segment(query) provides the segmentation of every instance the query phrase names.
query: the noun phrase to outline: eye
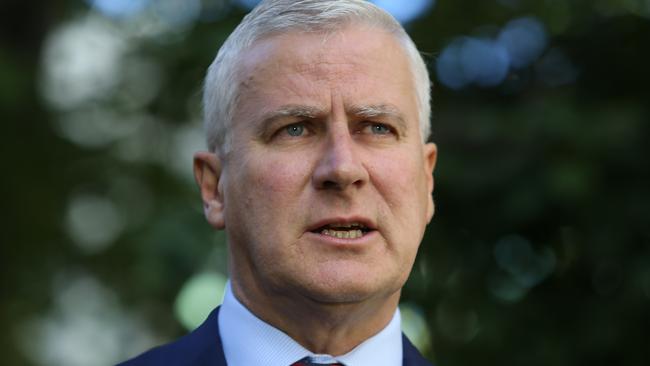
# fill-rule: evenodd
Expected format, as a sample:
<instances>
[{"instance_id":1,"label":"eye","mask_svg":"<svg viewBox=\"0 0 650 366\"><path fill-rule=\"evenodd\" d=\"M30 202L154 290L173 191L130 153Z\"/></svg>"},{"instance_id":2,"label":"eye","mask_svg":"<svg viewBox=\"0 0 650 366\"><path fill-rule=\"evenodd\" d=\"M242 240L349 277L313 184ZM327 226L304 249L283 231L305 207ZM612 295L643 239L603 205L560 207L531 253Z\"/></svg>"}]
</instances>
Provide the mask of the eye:
<instances>
[{"instance_id":1,"label":"eye","mask_svg":"<svg viewBox=\"0 0 650 366\"><path fill-rule=\"evenodd\" d=\"M389 134L391 133L391 129L387 126L382 124L374 123L369 125L372 133L374 134L383 135Z\"/></svg>"},{"instance_id":2,"label":"eye","mask_svg":"<svg viewBox=\"0 0 650 366\"><path fill-rule=\"evenodd\" d=\"M394 135L395 133L394 129L389 125L382 123L369 121L364 123L359 131L360 134L369 135L382 136Z\"/></svg>"},{"instance_id":3,"label":"eye","mask_svg":"<svg viewBox=\"0 0 650 366\"><path fill-rule=\"evenodd\" d=\"M300 124L293 124L286 127L285 128L286 131L290 136L297 137L304 135L305 129L304 125Z\"/></svg>"}]
</instances>

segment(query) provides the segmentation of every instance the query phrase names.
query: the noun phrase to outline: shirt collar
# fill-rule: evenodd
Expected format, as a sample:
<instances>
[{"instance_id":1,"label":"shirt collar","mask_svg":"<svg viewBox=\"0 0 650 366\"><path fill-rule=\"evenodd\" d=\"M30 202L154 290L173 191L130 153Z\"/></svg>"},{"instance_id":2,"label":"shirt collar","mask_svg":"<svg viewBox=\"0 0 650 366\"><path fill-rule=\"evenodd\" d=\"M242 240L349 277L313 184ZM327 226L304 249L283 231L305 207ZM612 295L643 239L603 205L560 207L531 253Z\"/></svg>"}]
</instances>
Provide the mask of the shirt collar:
<instances>
[{"instance_id":1,"label":"shirt collar","mask_svg":"<svg viewBox=\"0 0 650 366\"><path fill-rule=\"evenodd\" d=\"M285 333L258 318L239 302L232 291L229 281L224 294L224 300L219 311L219 331L227 364L231 366L248 366L253 365L276 366L287 366L307 356L327 356L317 355L304 348ZM402 342L400 312L396 310L389 324L378 333L363 342L346 354L335 358L347 366L401 366L402 360Z\"/></svg>"}]
</instances>

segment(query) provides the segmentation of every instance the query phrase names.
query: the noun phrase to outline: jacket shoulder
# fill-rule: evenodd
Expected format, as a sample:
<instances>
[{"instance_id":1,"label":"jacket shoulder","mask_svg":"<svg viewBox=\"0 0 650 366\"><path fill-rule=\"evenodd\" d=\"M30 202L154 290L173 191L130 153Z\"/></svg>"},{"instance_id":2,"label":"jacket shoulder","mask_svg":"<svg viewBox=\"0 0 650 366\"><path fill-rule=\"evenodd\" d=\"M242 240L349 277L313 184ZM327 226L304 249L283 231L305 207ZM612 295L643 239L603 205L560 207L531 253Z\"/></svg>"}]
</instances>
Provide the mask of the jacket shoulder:
<instances>
[{"instance_id":1,"label":"jacket shoulder","mask_svg":"<svg viewBox=\"0 0 650 366\"><path fill-rule=\"evenodd\" d=\"M181 366L224 366L226 365L219 334L218 323L218 307L208 317L202 325L190 333L171 343L156 347L134 358L117 365L119 366L151 366L158 365Z\"/></svg>"}]
</instances>

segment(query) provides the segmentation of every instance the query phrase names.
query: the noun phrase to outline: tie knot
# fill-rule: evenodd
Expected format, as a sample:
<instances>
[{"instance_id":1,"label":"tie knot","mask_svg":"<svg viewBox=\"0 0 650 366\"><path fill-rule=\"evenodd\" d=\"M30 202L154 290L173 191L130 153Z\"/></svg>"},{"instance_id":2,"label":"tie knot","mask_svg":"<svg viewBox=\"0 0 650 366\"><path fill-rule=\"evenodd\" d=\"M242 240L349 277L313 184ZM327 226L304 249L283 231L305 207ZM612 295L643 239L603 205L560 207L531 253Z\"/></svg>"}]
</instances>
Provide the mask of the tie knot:
<instances>
[{"instance_id":1,"label":"tie knot","mask_svg":"<svg viewBox=\"0 0 650 366\"><path fill-rule=\"evenodd\" d=\"M321 357L323 356L310 357L312 356L308 356L291 365L292 366L345 366L337 361L329 356Z\"/></svg>"}]
</instances>

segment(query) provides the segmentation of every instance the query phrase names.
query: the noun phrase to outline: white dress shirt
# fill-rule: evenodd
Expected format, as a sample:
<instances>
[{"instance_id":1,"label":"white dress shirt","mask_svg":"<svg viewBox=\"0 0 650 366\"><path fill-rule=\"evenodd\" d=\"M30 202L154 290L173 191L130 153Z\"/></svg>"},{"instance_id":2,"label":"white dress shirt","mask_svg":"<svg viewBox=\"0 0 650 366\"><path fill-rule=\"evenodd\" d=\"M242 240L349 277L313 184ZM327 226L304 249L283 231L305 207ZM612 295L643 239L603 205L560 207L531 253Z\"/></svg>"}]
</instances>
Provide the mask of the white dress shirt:
<instances>
[{"instance_id":1,"label":"white dress shirt","mask_svg":"<svg viewBox=\"0 0 650 366\"><path fill-rule=\"evenodd\" d=\"M342 363L346 366L402 366L402 339L400 313L397 309L390 323L378 333L360 344L347 354L333 358L328 355L321 355L315 354L304 348L285 333L258 318L237 300L228 281L225 292L224 299L218 314L219 331L226 361L229 366L289 366L295 362L307 356L315 357L320 361L335 360Z\"/></svg>"}]
</instances>

